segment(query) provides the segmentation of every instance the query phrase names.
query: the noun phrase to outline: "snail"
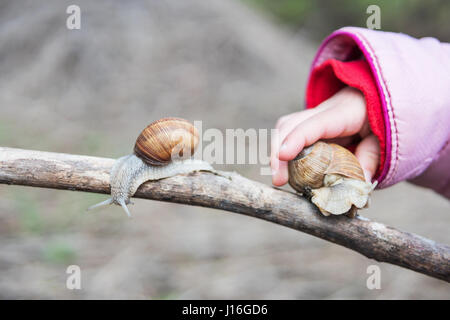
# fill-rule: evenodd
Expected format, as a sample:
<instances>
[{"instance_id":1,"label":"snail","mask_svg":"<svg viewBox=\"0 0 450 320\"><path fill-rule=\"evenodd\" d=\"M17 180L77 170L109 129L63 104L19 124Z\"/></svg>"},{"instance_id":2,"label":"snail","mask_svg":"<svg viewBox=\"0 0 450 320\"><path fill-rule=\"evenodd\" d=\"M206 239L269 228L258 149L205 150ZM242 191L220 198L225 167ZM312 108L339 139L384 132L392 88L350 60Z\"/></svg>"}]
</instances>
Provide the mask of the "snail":
<instances>
[{"instance_id":1,"label":"snail","mask_svg":"<svg viewBox=\"0 0 450 320\"><path fill-rule=\"evenodd\" d=\"M311 201L317 206L322 214L326 216L333 215L338 215L348 213L349 216L354 217L357 209L368 207L370 194L376 186L377 182L372 183L366 182L363 171L356 157L350 151L343 147L336 144L319 141L314 144L305 148L292 160L288 162L289 180L291 187L307 196L311 197Z\"/></svg>"},{"instance_id":2,"label":"snail","mask_svg":"<svg viewBox=\"0 0 450 320\"><path fill-rule=\"evenodd\" d=\"M89 207L88 210L111 204L116 204L122 206L128 216L131 216L127 206L130 202L130 198L133 196L140 185L149 180L157 180L181 174L185 174L197 171L207 171L214 172L212 166L208 163L204 161L191 159L190 156L194 153L199 141L199 135L197 129L189 121L179 118L164 118L154 122L149 125L141 132L136 141L134 148L134 153L117 159L110 173L111 198Z\"/></svg>"}]
</instances>

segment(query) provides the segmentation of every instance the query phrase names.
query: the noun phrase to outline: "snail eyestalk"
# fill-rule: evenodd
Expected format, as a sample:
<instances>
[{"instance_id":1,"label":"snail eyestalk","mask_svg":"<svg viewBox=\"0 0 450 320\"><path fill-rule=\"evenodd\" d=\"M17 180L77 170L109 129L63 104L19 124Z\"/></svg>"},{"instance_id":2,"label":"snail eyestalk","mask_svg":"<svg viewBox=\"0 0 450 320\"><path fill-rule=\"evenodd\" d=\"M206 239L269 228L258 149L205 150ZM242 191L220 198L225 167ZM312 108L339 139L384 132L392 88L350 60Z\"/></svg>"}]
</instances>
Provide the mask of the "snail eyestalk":
<instances>
[{"instance_id":1,"label":"snail eyestalk","mask_svg":"<svg viewBox=\"0 0 450 320\"><path fill-rule=\"evenodd\" d=\"M87 210L88 211L104 206L106 206L114 203L113 199L111 198L94 205L90 206ZM120 199L118 204L122 207L127 215L127 216L131 218L131 214L126 205L124 200L122 199Z\"/></svg>"},{"instance_id":2,"label":"snail eyestalk","mask_svg":"<svg viewBox=\"0 0 450 320\"><path fill-rule=\"evenodd\" d=\"M106 200L99 203L93 205L87 208L87 211L89 211L99 207L106 206L112 204L113 202L112 198L110 198Z\"/></svg>"},{"instance_id":3,"label":"snail eyestalk","mask_svg":"<svg viewBox=\"0 0 450 320\"><path fill-rule=\"evenodd\" d=\"M128 217L132 218L131 217L131 215L123 199L122 198L119 202L122 207L126 213Z\"/></svg>"}]
</instances>

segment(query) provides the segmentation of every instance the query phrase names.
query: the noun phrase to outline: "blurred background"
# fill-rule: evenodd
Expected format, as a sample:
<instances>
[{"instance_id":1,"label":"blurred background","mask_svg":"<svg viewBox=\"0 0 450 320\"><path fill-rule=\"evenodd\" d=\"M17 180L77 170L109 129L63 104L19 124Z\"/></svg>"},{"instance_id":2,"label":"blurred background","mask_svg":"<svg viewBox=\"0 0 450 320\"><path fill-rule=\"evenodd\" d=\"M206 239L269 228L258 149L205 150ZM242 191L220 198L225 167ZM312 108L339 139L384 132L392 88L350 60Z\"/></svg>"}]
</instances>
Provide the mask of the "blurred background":
<instances>
[{"instance_id":1,"label":"blurred background","mask_svg":"<svg viewBox=\"0 0 450 320\"><path fill-rule=\"evenodd\" d=\"M4 1L0 1L0 146L118 158L130 153L139 132L150 122L164 116L176 116L203 121L203 128L272 128L279 116L303 109L303 95L310 63L321 40L335 29L347 25L365 26L368 4L380 5L382 29L420 36L433 36L450 41L450 4L445 1L312 1L289 0L89 1ZM124 299L309 299L450 298L449 284L408 270L370 260L352 251L286 228L248 217L216 210L137 199L132 209L134 219L128 219L120 208L113 206L86 214L86 207L107 198L103 195L15 186L0 185L0 298ZM445 243L450 243L450 205L448 201L430 191L403 182L391 188L375 192L371 208L362 213L368 218ZM66 268L72 264L80 265L82 290L66 290ZM259 166L230 166L216 168L236 171L252 179L270 184L270 177L259 175ZM71 3L81 6L81 30L68 30L66 9ZM366 268L374 263L381 267L381 290L368 290Z\"/></svg>"}]
</instances>

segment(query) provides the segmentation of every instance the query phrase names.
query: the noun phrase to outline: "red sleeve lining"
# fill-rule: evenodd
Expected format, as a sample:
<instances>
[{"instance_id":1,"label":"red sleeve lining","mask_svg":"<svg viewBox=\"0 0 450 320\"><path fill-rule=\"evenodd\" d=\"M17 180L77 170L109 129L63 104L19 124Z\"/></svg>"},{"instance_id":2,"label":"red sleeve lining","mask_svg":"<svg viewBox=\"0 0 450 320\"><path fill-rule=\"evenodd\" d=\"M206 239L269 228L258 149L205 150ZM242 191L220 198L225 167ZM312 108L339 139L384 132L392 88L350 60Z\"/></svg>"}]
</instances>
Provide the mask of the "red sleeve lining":
<instances>
[{"instance_id":1,"label":"red sleeve lining","mask_svg":"<svg viewBox=\"0 0 450 320\"><path fill-rule=\"evenodd\" d=\"M369 123L372 131L377 138L380 144L380 162L377 170L374 179L378 177L385 163L386 157L385 147L386 143L385 132L385 125L383 116L381 103L375 80L371 72L369 64L364 60L358 60L346 62L333 59L329 59L313 69L311 74L306 93L306 108L313 108L329 98L347 85L355 88L361 91L364 95L366 102Z\"/></svg>"}]
</instances>

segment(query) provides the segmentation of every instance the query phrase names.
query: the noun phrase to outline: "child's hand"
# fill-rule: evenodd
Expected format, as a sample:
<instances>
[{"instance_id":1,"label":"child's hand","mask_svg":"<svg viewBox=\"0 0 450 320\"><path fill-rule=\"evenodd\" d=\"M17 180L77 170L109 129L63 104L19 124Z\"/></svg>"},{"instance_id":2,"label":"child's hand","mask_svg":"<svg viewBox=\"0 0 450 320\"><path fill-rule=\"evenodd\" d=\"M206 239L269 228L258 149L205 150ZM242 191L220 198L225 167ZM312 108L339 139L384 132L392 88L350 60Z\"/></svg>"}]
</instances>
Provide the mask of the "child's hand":
<instances>
[{"instance_id":1,"label":"child's hand","mask_svg":"<svg viewBox=\"0 0 450 320\"><path fill-rule=\"evenodd\" d=\"M272 150L271 163L273 184L277 186L284 185L288 180L287 161L292 160L303 148L312 144L319 140L330 139L334 142L345 146L362 139L357 146L355 153L364 171L367 181L371 179L375 173L378 166L380 153L378 140L370 130L367 116L364 95L359 91L350 87L346 87L315 108L290 114L280 118L276 125L279 137L272 140Z\"/></svg>"}]
</instances>

